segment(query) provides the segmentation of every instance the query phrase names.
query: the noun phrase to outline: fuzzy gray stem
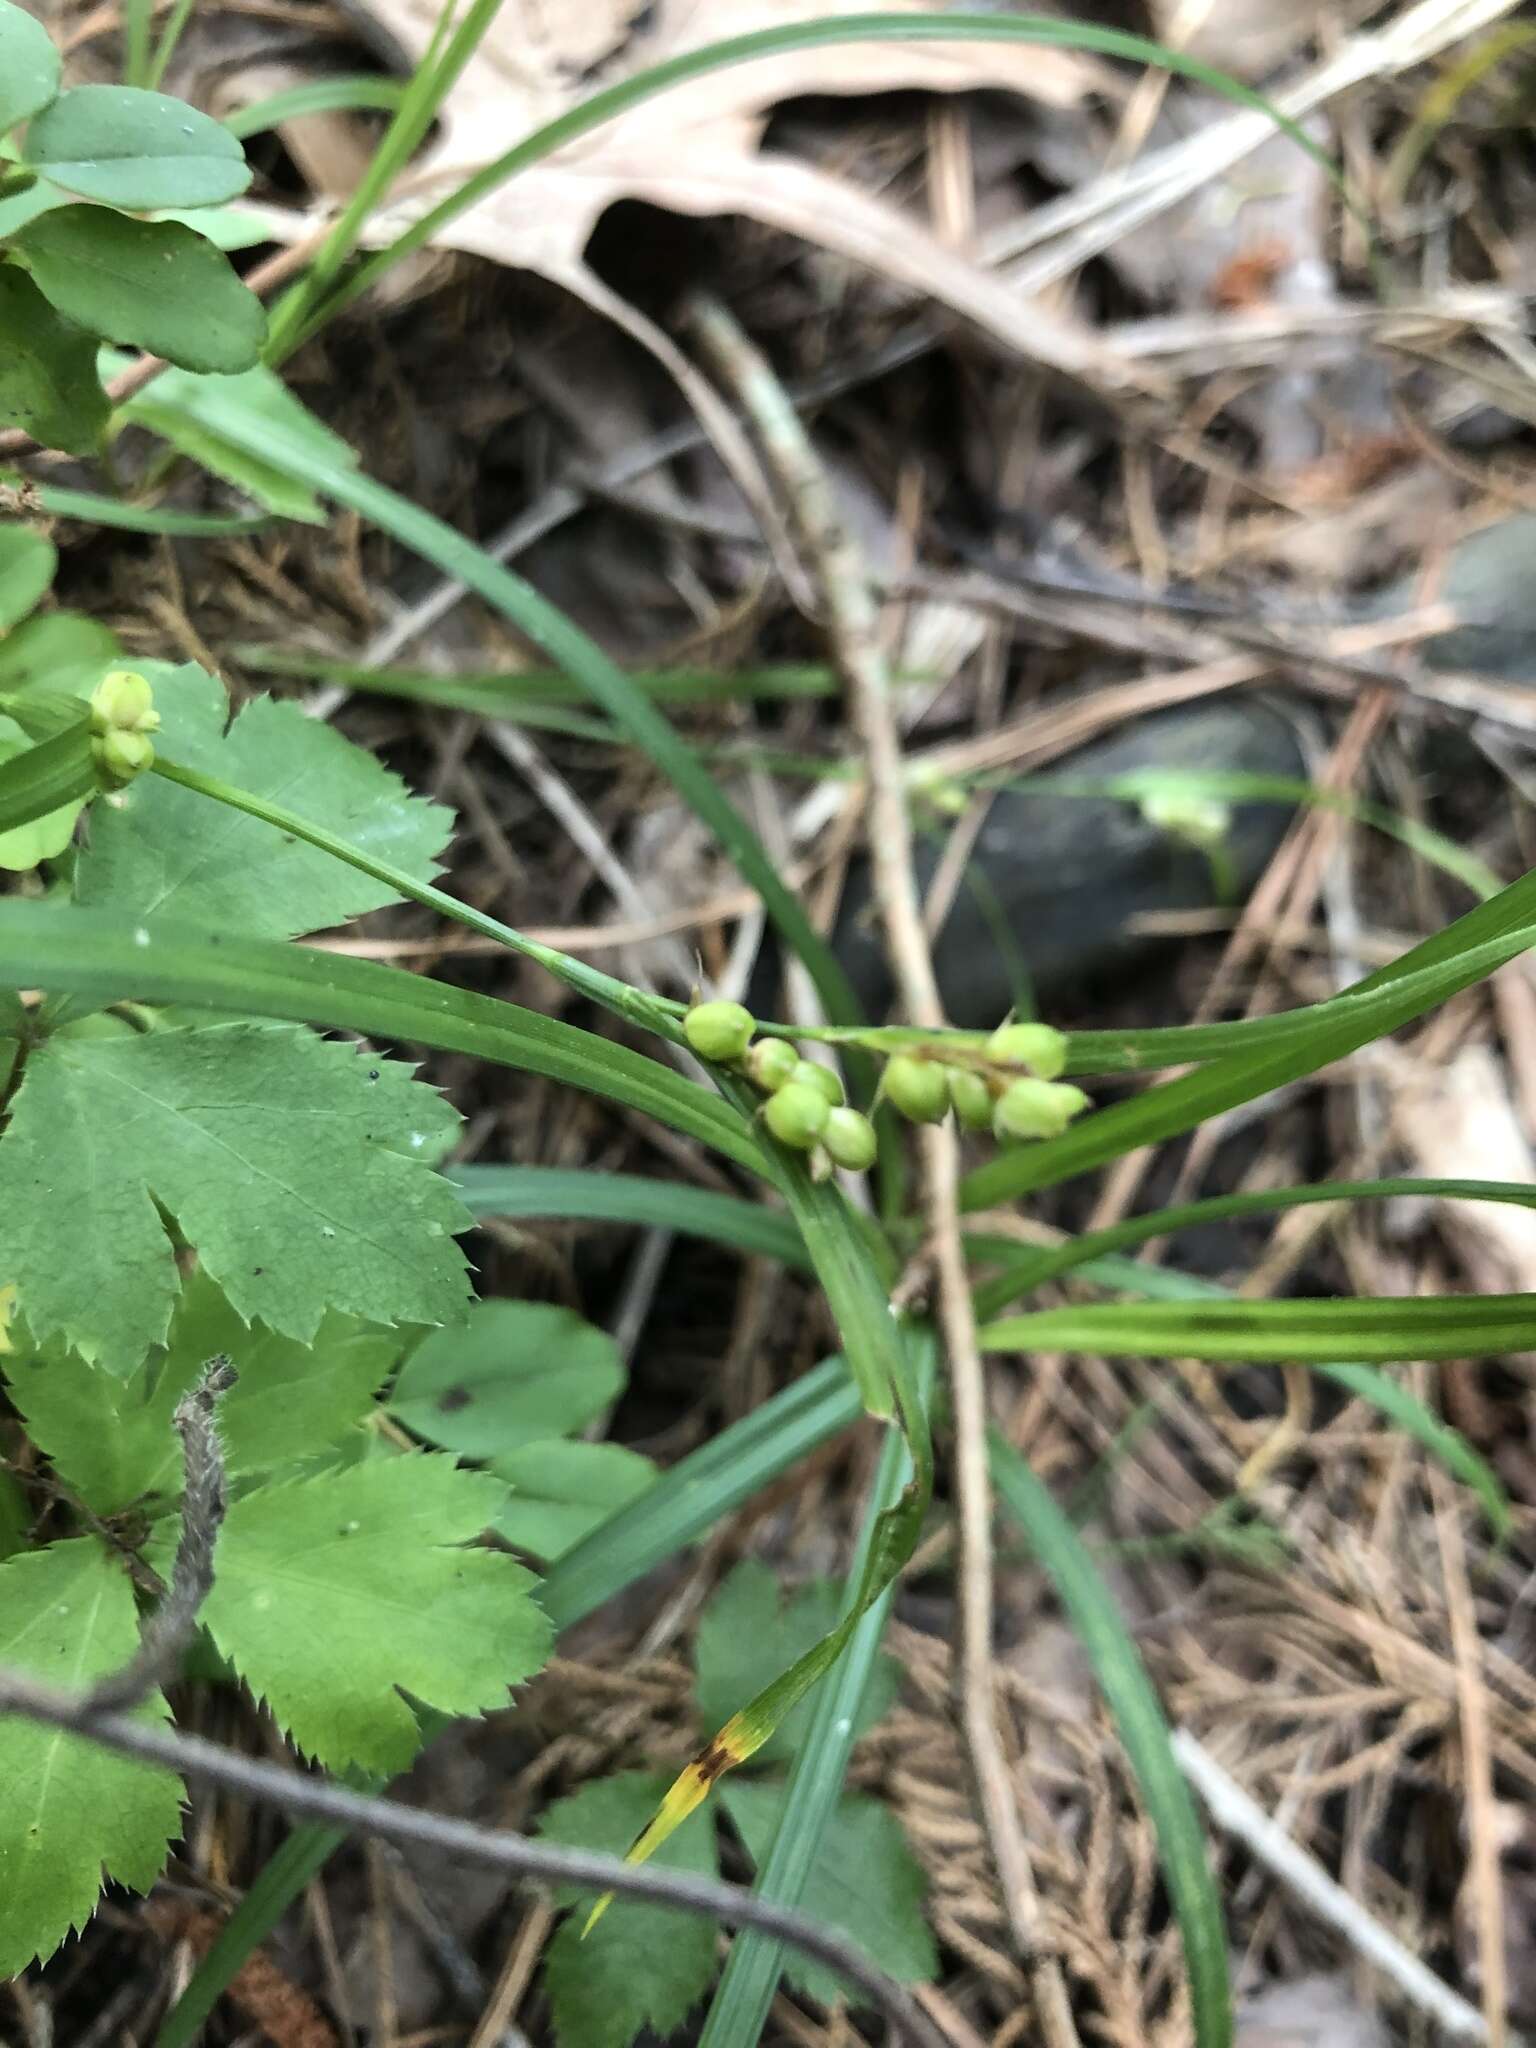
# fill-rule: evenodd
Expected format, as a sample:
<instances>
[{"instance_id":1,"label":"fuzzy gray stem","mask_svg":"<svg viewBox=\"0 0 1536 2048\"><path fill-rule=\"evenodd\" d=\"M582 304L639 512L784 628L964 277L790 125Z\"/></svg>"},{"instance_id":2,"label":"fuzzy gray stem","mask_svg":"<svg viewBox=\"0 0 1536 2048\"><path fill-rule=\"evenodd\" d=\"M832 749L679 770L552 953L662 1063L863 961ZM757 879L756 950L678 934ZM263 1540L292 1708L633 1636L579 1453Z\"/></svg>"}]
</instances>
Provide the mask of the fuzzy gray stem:
<instances>
[{"instance_id":1,"label":"fuzzy gray stem","mask_svg":"<svg viewBox=\"0 0 1536 2048\"><path fill-rule=\"evenodd\" d=\"M0 1668L0 1713L13 1713L71 1732L129 1758L218 1785L234 1794L385 1841L426 1847L518 1878L637 1898L676 1910L700 1913L731 1927L751 1927L790 1945L844 1977L887 2020L896 2038L920 2048L946 2048L943 2039L905 1991L852 1944L820 1921L755 1896L744 1888L653 1865L634 1865L609 1856L529 1839L344 1789L330 1782L232 1753L202 1738L99 1708L94 1693L71 1693L43 1684L25 1673Z\"/></svg>"},{"instance_id":2,"label":"fuzzy gray stem","mask_svg":"<svg viewBox=\"0 0 1536 2048\"><path fill-rule=\"evenodd\" d=\"M168 1591L143 1626L138 1649L126 1665L98 1681L85 1698L91 1712L122 1710L131 1707L175 1677L182 1655L195 1633L201 1608L213 1584L215 1542L226 1508L225 1474L216 1418L217 1401L236 1382L236 1371L228 1356L220 1355L207 1360L196 1384L179 1402L172 1418L183 1445L184 1475L180 1536Z\"/></svg>"}]
</instances>

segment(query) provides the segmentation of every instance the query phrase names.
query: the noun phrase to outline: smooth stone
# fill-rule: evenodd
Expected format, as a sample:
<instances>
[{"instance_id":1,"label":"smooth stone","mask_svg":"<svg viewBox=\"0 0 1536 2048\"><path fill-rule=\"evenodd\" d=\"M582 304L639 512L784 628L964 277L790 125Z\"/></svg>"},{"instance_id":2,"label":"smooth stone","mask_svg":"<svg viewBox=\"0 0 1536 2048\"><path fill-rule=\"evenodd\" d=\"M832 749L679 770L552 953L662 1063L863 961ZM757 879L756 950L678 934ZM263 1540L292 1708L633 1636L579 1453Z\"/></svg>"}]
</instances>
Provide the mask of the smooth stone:
<instances>
[{"instance_id":1,"label":"smooth stone","mask_svg":"<svg viewBox=\"0 0 1536 2048\"><path fill-rule=\"evenodd\" d=\"M1126 933L1128 922L1139 915L1209 909L1219 901L1210 863L1199 851L1149 823L1134 800L1052 797L1040 791L1003 790L993 798L971 857L972 887L963 880L933 953L946 1013L956 1026L978 1028L998 1023L1020 994L1008 945L999 945L995 922L1002 921L1039 1000L1101 972L1142 960L1168 940ZM1071 755L1051 771L1065 777L1102 778L1158 767L1305 779L1304 759L1287 719L1257 699L1228 698L1157 713ZM872 923L868 865L860 859L851 868L832 942L870 1018L885 1016L894 996L881 936ZM1279 802L1235 805L1225 847L1238 900L1246 898L1280 843L1294 806ZM941 858L943 834L921 839L915 863L920 890L925 890Z\"/></svg>"}]
</instances>

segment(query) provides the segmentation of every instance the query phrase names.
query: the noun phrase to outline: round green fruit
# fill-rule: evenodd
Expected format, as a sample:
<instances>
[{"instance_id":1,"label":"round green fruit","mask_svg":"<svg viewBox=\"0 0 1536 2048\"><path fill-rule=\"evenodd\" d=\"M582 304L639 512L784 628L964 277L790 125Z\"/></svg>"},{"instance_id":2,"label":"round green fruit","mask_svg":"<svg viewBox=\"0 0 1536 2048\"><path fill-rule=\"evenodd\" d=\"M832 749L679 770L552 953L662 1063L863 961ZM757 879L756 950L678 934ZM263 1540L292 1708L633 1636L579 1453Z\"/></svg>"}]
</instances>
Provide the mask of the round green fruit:
<instances>
[{"instance_id":1,"label":"round green fruit","mask_svg":"<svg viewBox=\"0 0 1536 2048\"><path fill-rule=\"evenodd\" d=\"M833 1107L841 1105L845 1099L842 1083L836 1072L818 1062L802 1058L797 1063L790 1078L794 1083L812 1086L821 1090Z\"/></svg>"},{"instance_id":2,"label":"round green fruit","mask_svg":"<svg viewBox=\"0 0 1536 2048\"><path fill-rule=\"evenodd\" d=\"M778 1089L764 1104L762 1115L774 1137L791 1149L810 1151L826 1128L832 1108L821 1089L792 1080Z\"/></svg>"},{"instance_id":3,"label":"round green fruit","mask_svg":"<svg viewBox=\"0 0 1536 2048\"><path fill-rule=\"evenodd\" d=\"M1011 1084L997 1101L993 1115L993 1128L999 1139L1045 1139L1059 1136L1082 1110L1089 1106L1089 1099L1082 1090L1072 1085L1035 1079L1022 1079Z\"/></svg>"},{"instance_id":4,"label":"round green fruit","mask_svg":"<svg viewBox=\"0 0 1536 2048\"><path fill-rule=\"evenodd\" d=\"M765 1038L754 1044L746 1057L747 1073L754 1084L766 1093L773 1094L789 1082L800 1062L799 1054L793 1044L784 1039Z\"/></svg>"},{"instance_id":5,"label":"round green fruit","mask_svg":"<svg viewBox=\"0 0 1536 2048\"><path fill-rule=\"evenodd\" d=\"M698 1004L689 1011L684 1020L684 1032L689 1044L701 1057L723 1064L738 1060L748 1049L756 1028L756 1020L744 1006L734 1001L716 1000Z\"/></svg>"},{"instance_id":6,"label":"round green fruit","mask_svg":"<svg viewBox=\"0 0 1536 2048\"><path fill-rule=\"evenodd\" d=\"M1010 1023L1002 1026L991 1035L986 1048L987 1057L996 1063L1023 1067L1042 1081L1054 1081L1065 1069L1068 1043L1064 1034L1052 1027L1038 1023Z\"/></svg>"},{"instance_id":7,"label":"round green fruit","mask_svg":"<svg viewBox=\"0 0 1536 2048\"><path fill-rule=\"evenodd\" d=\"M859 1112L846 1106L834 1106L829 1109L827 1120L820 1134L820 1143L836 1164L852 1172L864 1172L874 1163L877 1153L877 1142L873 1125Z\"/></svg>"},{"instance_id":8,"label":"round green fruit","mask_svg":"<svg viewBox=\"0 0 1536 2048\"><path fill-rule=\"evenodd\" d=\"M947 1083L951 1102L962 1125L970 1130L984 1130L990 1128L993 1116L993 1095L984 1078L971 1070L951 1066L947 1071Z\"/></svg>"},{"instance_id":9,"label":"round green fruit","mask_svg":"<svg viewBox=\"0 0 1536 2048\"><path fill-rule=\"evenodd\" d=\"M923 1060L906 1055L896 1055L887 1062L883 1079L883 1094L902 1115L915 1122L936 1123L942 1120L949 1108L949 1086L945 1068L936 1062Z\"/></svg>"}]
</instances>

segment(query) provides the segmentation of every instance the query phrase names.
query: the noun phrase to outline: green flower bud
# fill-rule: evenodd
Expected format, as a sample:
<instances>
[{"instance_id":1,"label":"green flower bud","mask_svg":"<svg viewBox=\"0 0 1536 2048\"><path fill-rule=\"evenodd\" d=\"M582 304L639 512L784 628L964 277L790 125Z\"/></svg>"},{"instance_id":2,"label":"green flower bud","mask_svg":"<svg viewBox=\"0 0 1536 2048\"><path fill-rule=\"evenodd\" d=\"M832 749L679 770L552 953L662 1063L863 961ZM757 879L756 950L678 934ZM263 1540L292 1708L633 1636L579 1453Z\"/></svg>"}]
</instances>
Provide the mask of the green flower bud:
<instances>
[{"instance_id":1,"label":"green flower bud","mask_svg":"<svg viewBox=\"0 0 1536 2048\"><path fill-rule=\"evenodd\" d=\"M1232 821L1231 807L1225 802L1188 791L1171 790L1147 795L1141 801L1142 814L1153 827L1204 851L1220 846L1228 836Z\"/></svg>"},{"instance_id":2,"label":"green flower bud","mask_svg":"<svg viewBox=\"0 0 1536 2048\"><path fill-rule=\"evenodd\" d=\"M793 1044L786 1040L777 1038L765 1038L755 1043L745 1057L747 1073L754 1084L766 1093L775 1093L790 1080L800 1062L799 1055Z\"/></svg>"},{"instance_id":3,"label":"green flower bud","mask_svg":"<svg viewBox=\"0 0 1536 2048\"><path fill-rule=\"evenodd\" d=\"M830 1109L826 1123L821 1133L821 1145L837 1165L853 1172L864 1172L874 1163L877 1153L877 1142L873 1126L865 1116L850 1107L835 1106Z\"/></svg>"},{"instance_id":4,"label":"green flower bud","mask_svg":"<svg viewBox=\"0 0 1536 2048\"><path fill-rule=\"evenodd\" d=\"M993 1112L993 1095L983 1076L973 1071L951 1066L947 1070L947 1083L951 1102L962 1125L970 1130L983 1130L991 1127Z\"/></svg>"},{"instance_id":5,"label":"green flower bud","mask_svg":"<svg viewBox=\"0 0 1536 2048\"><path fill-rule=\"evenodd\" d=\"M691 1048L702 1057L718 1063L730 1063L740 1058L751 1043L756 1027L756 1020L744 1006L734 1001L715 1000L697 1004L688 1012L684 1020L684 1033Z\"/></svg>"},{"instance_id":6,"label":"green flower bud","mask_svg":"<svg viewBox=\"0 0 1536 2048\"><path fill-rule=\"evenodd\" d=\"M949 1107L949 1087L945 1068L940 1063L897 1054L889 1060L884 1071L882 1092L901 1114L914 1122L935 1123L942 1121Z\"/></svg>"},{"instance_id":7,"label":"green flower bud","mask_svg":"<svg viewBox=\"0 0 1536 2048\"><path fill-rule=\"evenodd\" d=\"M102 779L110 788L122 788L153 764L154 748L150 739L142 733L129 730L111 730L92 741L92 754Z\"/></svg>"},{"instance_id":8,"label":"green flower bud","mask_svg":"<svg viewBox=\"0 0 1536 2048\"><path fill-rule=\"evenodd\" d=\"M1041 1080L1054 1081L1063 1071L1066 1063L1067 1041L1062 1033L1050 1026L1038 1023L1008 1023L996 1030L987 1043L986 1054L988 1059L1000 1064L1023 1066Z\"/></svg>"},{"instance_id":9,"label":"green flower bud","mask_svg":"<svg viewBox=\"0 0 1536 2048\"><path fill-rule=\"evenodd\" d=\"M148 734L160 728L160 715L154 706L151 686L144 676L133 670L111 670L97 686L89 701L92 734L103 736L115 731Z\"/></svg>"},{"instance_id":10,"label":"green flower bud","mask_svg":"<svg viewBox=\"0 0 1536 2048\"><path fill-rule=\"evenodd\" d=\"M810 1151L825 1128L830 1114L830 1105L821 1089L790 1081L773 1093L763 1106L762 1117L775 1138L792 1149Z\"/></svg>"},{"instance_id":11,"label":"green flower bud","mask_svg":"<svg viewBox=\"0 0 1536 2048\"><path fill-rule=\"evenodd\" d=\"M845 1101L844 1089L837 1073L818 1062L801 1058L797 1063L790 1078L795 1083L819 1088L833 1107L840 1105Z\"/></svg>"},{"instance_id":12,"label":"green flower bud","mask_svg":"<svg viewBox=\"0 0 1536 2048\"><path fill-rule=\"evenodd\" d=\"M999 1139L1044 1139L1059 1136L1082 1110L1089 1106L1089 1099L1082 1090L1070 1084L1023 1078L1012 1083L998 1100L993 1112L993 1129Z\"/></svg>"}]
</instances>

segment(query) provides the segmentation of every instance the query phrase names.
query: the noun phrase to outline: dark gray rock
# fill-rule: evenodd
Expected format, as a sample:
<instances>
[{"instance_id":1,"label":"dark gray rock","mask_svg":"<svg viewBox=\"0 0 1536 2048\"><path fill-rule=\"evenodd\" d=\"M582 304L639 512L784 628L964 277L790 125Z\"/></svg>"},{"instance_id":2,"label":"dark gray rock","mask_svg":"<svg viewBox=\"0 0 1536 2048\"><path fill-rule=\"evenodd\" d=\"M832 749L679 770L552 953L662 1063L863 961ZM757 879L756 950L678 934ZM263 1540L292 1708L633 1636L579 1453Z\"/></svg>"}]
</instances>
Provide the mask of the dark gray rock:
<instances>
[{"instance_id":1,"label":"dark gray rock","mask_svg":"<svg viewBox=\"0 0 1536 2048\"><path fill-rule=\"evenodd\" d=\"M982 1027L998 1022L1018 996L1021 963L1038 998L1144 957L1160 942L1127 934L1127 926L1138 914L1201 909L1219 900L1210 864L1201 853L1151 824L1134 802L1005 791L994 797L963 882L935 947L935 965L947 1012L957 1026ZM1061 762L1061 774L1094 779L1160 767L1303 778L1304 762L1295 734L1284 717L1256 699L1235 697L1179 708L1143 719ZM893 996L880 933L873 927L866 862L851 869L833 942L870 1017L885 1015ZM1226 847L1235 894L1245 898L1271 858L1293 813L1284 803L1235 805ZM917 860L919 887L926 887L940 859L942 838L924 841Z\"/></svg>"},{"instance_id":2,"label":"dark gray rock","mask_svg":"<svg viewBox=\"0 0 1536 2048\"><path fill-rule=\"evenodd\" d=\"M1428 666L1445 671L1473 671L1506 681L1536 682L1536 515L1520 513L1471 535L1454 549L1434 590L1435 599L1454 605L1462 621L1452 630L1421 643L1419 651ZM1360 607L1363 617L1382 618L1413 610L1421 603L1420 578L1412 572L1369 597Z\"/></svg>"}]
</instances>

